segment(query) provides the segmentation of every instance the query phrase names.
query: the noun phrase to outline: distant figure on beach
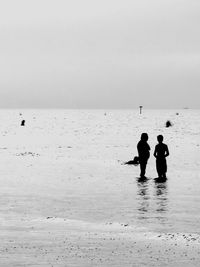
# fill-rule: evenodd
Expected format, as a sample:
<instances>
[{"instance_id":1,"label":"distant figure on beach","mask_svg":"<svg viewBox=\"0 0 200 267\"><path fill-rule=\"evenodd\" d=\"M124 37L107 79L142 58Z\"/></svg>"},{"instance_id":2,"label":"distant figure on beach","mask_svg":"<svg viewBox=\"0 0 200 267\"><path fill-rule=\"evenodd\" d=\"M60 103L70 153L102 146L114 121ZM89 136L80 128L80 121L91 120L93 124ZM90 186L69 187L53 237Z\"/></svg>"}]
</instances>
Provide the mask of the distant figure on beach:
<instances>
[{"instance_id":1,"label":"distant figure on beach","mask_svg":"<svg viewBox=\"0 0 200 267\"><path fill-rule=\"evenodd\" d=\"M25 126L25 120L22 120L21 122L21 126Z\"/></svg>"},{"instance_id":2,"label":"distant figure on beach","mask_svg":"<svg viewBox=\"0 0 200 267\"><path fill-rule=\"evenodd\" d=\"M146 133L142 133L141 136L141 140L138 142L137 147L139 159L140 169L140 176L141 178L145 178L146 168L147 162L150 156L150 147L148 143L147 144L148 138L148 134Z\"/></svg>"},{"instance_id":3,"label":"distant figure on beach","mask_svg":"<svg viewBox=\"0 0 200 267\"><path fill-rule=\"evenodd\" d=\"M126 162L123 164L130 165L138 165L139 163L139 157L135 156L134 159Z\"/></svg>"},{"instance_id":4,"label":"distant figure on beach","mask_svg":"<svg viewBox=\"0 0 200 267\"><path fill-rule=\"evenodd\" d=\"M167 145L163 143L163 137L162 135L158 135L157 137L158 143L155 147L154 156L156 159L156 167L158 175L159 178L163 178L166 179L167 167L166 157L169 156L169 152L168 147Z\"/></svg>"},{"instance_id":5,"label":"distant figure on beach","mask_svg":"<svg viewBox=\"0 0 200 267\"><path fill-rule=\"evenodd\" d=\"M165 125L167 128L172 126L172 123L168 120Z\"/></svg>"}]
</instances>

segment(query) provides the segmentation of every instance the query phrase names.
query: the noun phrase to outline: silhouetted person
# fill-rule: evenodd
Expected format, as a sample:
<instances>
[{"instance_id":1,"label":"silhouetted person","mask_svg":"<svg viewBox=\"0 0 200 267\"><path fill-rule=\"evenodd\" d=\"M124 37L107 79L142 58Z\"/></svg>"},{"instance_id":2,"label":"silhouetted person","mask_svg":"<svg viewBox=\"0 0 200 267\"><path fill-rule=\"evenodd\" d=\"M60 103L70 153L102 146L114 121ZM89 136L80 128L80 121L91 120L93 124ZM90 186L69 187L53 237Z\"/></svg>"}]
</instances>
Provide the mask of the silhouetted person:
<instances>
[{"instance_id":1,"label":"silhouetted person","mask_svg":"<svg viewBox=\"0 0 200 267\"><path fill-rule=\"evenodd\" d=\"M126 162L123 164L132 165L138 165L139 163L139 157L135 156L134 159Z\"/></svg>"},{"instance_id":2,"label":"silhouetted person","mask_svg":"<svg viewBox=\"0 0 200 267\"><path fill-rule=\"evenodd\" d=\"M25 120L22 120L21 122L21 126L25 126Z\"/></svg>"},{"instance_id":3,"label":"silhouetted person","mask_svg":"<svg viewBox=\"0 0 200 267\"><path fill-rule=\"evenodd\" d=\"M147 162L150 156L150 147L148 143L147 144L148 138L148 134L146 133L142 133L141 136L141 140L138 142L137 147L139 159L140 169L141 170L140 175L141 178L145 178L145 175Z\"/></svg>"},{"instance_id":4,"label":"silhouetted person","mask_svg":"<svg viewBox=\"0 0 200 267\"><path fill-rule=\"evenodd\" d=\"M166 157L169 156L169 152L168 147L167 145L163 143L163 137L162 135L158 135L157 137L158 143L155 147L154 155L156 159L156 167L158 175L159 178L163 178L166 179L167 167Z\"/></svg>"},{"instance_id":5,"label":"silhouetted person","mask_svg":"<svg viewBox=\"0 0 200 267\"><path fill-rule=\"evenodd\" d=\"M169 120L166 122L166 126L167 128L172 126L172 124Z\"/></svg>"}]
</instances>

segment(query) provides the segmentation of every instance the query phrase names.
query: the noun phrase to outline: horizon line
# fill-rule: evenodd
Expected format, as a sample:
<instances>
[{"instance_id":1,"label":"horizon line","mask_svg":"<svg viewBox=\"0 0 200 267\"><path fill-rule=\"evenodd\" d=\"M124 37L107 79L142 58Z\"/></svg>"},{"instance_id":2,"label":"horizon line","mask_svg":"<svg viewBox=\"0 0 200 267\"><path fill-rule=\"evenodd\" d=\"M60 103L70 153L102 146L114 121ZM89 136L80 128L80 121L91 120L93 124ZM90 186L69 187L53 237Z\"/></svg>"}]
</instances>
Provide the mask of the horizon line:
<instances>
[{"instance_id":1,"label":"horizon line","mask_svg":"<svg viewBox=\"0 0 200 267\"><path fill-rule=\"evenodd\" d=\"M0 106L0 110L37 110L74 110L135 110L140 109L140 106L136 107L130 108L112 108L108 107L96 108L89 108L84 107L76 108L70 107L72 108L62 107L7 107L1 108ZM166 110L192 110L199 110L200 108L200 107L174 107L166 108L152 107L154 108L146 107L142 106L142 110L161 110L159 109Z\"/></svg>"}]
</instances>

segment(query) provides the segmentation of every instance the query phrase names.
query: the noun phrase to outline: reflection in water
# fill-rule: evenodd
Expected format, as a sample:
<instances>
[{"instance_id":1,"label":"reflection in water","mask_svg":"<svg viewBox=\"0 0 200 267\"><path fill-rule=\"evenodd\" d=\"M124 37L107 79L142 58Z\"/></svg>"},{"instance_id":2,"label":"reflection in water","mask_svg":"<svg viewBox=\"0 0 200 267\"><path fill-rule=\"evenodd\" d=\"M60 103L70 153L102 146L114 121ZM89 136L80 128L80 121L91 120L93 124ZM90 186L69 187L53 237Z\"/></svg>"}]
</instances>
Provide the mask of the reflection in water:
<instances>
[{"instance_id":1,"label":"reflection in water","mask_svg":"<svg viewBox=\"0 0 200 267\"><path fill-rule=\"evenodd\" d=\"M137 211L138 209L138 219L141 220L146 220L147 223L151 223L158 225L158 222L162 224L165 224L167 220L166 213L168 209L167 205L168 199L168 195L167 180L156 180L156 178L152 184L152 180L144 179L138 179L137 182L138 190L137 194L138 206Z\"/></svg>"},{"instance_id":2,"label":"reflection in water","mask_svg":"<svg viewBox=\"0 0 200 267\"><path fill-rule=\"evenodd\" d=\"M161 213L166 212L167 210L167 200L168 190L167 185L167 181L166 179L164 180L155 180L155 197L156 203L157 209L156 207L156 212Z\"/></svg>"},{"instance_id":3,"label":"reflection in water","mask_svg":"<svg viewBox=\"0 0 200 267\"><path fill-rule=\"evenodd\" d=\"M139 205L138 209L139 213L139 219L145 219L146 217L145 213L147 213L149 208L149 199L148 184L148 180L143 178L139 178L137 182L138 188L138 201Z\"/></svg>"}]
</instances>

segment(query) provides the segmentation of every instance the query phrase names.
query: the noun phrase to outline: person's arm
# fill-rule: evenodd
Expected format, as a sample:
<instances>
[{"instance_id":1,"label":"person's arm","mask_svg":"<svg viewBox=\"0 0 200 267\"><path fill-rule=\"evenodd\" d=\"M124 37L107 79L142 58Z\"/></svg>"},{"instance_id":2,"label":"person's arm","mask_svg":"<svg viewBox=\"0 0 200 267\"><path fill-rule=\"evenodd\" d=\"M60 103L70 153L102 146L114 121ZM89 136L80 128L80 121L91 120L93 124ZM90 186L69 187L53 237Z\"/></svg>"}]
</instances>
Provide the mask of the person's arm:
<instances>
[{"instance_id":1,"label":"person's arm","mask_svg":"<svg viewBox=\"0 0 200 267\"><path fill-rule=\"evenodd\" d=\"M165 157L169 156L169 152L167 144L166 146Z\"/></svg>"},{"instance_id":2,"label":"person's arm","mask_svg":"<svg viewBox=\"0 0 200 267\"><path fill-rule=\"evenodd\" d=\"M153 154L156 159L157 157L157 150L155 146L154 154Z\"/></svg>"},{"instance_id":3,"label":"person's arm","mask_svg":"<svg viewBox=\"0 0 200 267\"><path fill-rule=\"evenodd\" d=\"M150 156L150 149L151 151L149 144L147 142L148 155L148 159Z\"/></svg>"},{"instance_id":4,"label":"person's arm","mask_svg":"<svg viewBox=\"0 0 200 267\"><path fill-rule=\"evenodd\" d=\"M140 145L139 141L137 145L138 157L140 157Z\"/></svg>"},{"instance_id":5,"label":"person's arm","mask_svg":"<svg viewBox=\"0 0 200 267\"><path fill-rule=\"evenodd\" d=\"M148 145L148 149L150 152L151 149L149 145L150 144L146 144Z\"/></svg>"}]
</instances>

